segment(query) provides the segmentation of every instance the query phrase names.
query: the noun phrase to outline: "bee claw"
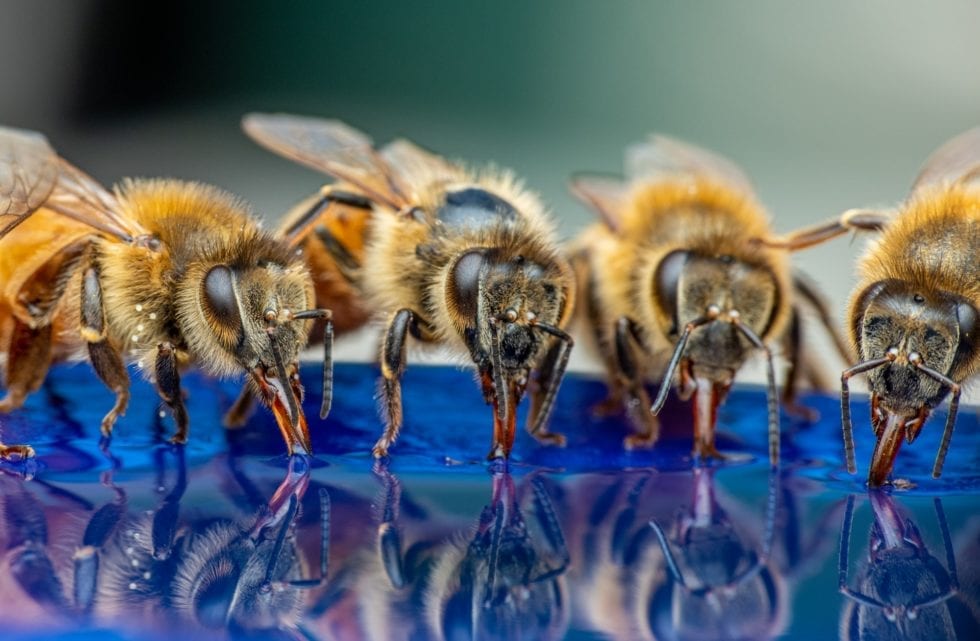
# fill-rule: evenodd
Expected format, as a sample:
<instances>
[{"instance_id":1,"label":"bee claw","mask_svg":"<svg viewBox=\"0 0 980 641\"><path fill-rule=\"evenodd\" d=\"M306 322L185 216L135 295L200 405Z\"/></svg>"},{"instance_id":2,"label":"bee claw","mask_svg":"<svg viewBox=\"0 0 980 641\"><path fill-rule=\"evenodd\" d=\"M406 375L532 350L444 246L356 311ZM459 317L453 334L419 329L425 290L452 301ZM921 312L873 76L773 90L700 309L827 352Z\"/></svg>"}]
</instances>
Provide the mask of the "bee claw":
<instances>
[{"instance_id":1,"label":"bee claw","mask_svg":"<svg viewBox=\"0 0 980 641\"><path fill-rule=\"evenodd\" d=\"M0 445L0 459L10 461L20 461L34 458L36 455L35 450L29 445Z\"/></svg>"},{"instance_id":2,"label":"bee claw","mask_svg":"<svg viewBox=\"0 0 980 641\"><path fill-rule=\"evenodd\" d=\"M633 434L626 436L623 440L623 447L628 450L649 449L654 446L658 439L658 435L653 433L649 434Z\"/></svg>"},{"instance_id":3,"label":"bee claw","mask_svg":"<svg viewBox=\"0 0 980 641\"><path fill-rule=\"evenodd\" d=\"M557 447L562 447L566 446L567 441L565 436L560 433L545 432L543 433L536 434L535 437L541 444Z\"/></svg>"}]
</instances>

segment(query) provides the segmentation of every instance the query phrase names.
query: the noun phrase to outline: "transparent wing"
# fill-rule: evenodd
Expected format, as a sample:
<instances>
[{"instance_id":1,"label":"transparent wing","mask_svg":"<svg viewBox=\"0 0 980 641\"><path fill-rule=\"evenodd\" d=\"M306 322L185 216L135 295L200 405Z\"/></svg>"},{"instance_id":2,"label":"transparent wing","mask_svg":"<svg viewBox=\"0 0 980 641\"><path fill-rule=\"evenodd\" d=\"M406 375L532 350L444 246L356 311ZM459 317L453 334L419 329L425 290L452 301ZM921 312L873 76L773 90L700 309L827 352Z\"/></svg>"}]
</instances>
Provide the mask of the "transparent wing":
<instances>
[{"instance_id":1,"label":"transparent wing","mask_svg":"<svg viewBox=\"0 0 980 641\"><path fill-rule=\"evenodd\" d=\"M460 167L433 153L428 151L405 139L398 139L388 144L380 150L380 155L408 192L412 192L416 189L436 182L457 180L463 177L464 172ZM407 193L406 196L415 194Z\"/></svg>"},{"instance_id":2,"label":"transparent wing","mask_svg":"<svg viewBox=\"0 0 980 641\"><path fill-rule=\"evenodd\" d=\"M648 140L627 147L625 163L627 176L632 179L651 179L676 177L680 175L699 175L720 181L749 195L754 193L750 181L740 168L731 161L715 153L691 144L660 135L653 135Z\"/></svg>"},{"instance_id":3,"label":"transparent wing","mask_svg":"<svg viewBox=\"0 0 980 641\"><path fill-rule=\"evenodd\" d=\"M41 134L0 127L0 239L39 208L43 206L125 241L146 233L137 223L122 217L118 200L91 177L59 157Z\"/></svg>"},{"instance_id":4,"label":"transparent wing","mask_svg":"<svg viewBox=\"0 0 980 641\"><path fill-rule=\"evenodd\" d=\"M612 229L618 229L619 221L629 193L629 185L622 180L614 177L591 175L578 175L571 180L569 188L573 195L596 211L607 225Z\"/></svg>"},{"instance_id":5,"label":"transparent wing","mask_svg":"<svg viewBox=\"0 0 980 641\"><path fill-rule=\"evenodd\" d=\"M59 159L44 136L37 133L0 127L0 238L44 203L54 188L59 175Z\"/></svg>"},{"instance_id":6,"label":"transparent wing","mask_svg":"<svg viewBox=\"0 0 980 641\"><path fill-rule=\"evenodd\" d=\"M372 200L398 210L407 204L406 189L375 150L371 139L363 133L339 121L280 114L250 114L243 117L242 126L248 136L271 151L329 175L341 182L354 186Z\"/></svg>"},{"instance_id":7,"label":"transparent wing","mask_svg":"<svg viewBox=\"0 0 980 641\"><path fill-rule=\"evenodd\" d=\"M941 183L980 183L980 126L960 134L944 144L927 159L913 185L912 192L925 186Z\"/></svg>"}]
</instances>

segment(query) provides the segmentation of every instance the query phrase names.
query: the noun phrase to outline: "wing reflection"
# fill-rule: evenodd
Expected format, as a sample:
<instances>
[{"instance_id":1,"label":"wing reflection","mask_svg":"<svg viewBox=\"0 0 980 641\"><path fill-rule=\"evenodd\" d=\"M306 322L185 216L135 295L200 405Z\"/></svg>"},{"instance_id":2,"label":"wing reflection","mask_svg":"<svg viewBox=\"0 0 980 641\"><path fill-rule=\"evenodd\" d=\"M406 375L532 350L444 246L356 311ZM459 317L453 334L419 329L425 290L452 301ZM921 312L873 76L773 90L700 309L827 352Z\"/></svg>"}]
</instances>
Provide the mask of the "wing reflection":
<instances>
[{"instance_id":1,"label":"wing reflection","mask_svg":"<svg viewBox=\"0 0 980 641\"><path fill-rule=\"evenodd\" d=\"M840 540L839 587L846 600L840 619L840 637L845 640L870 639L980 639L980 620L975 602L966 594L961 593L956 568L956 561L945 513L940 498L934 498L934 509L943 541L945 565L929 551L917 526L894 497L880 490L871 490L868 494L874 517L869 536L867 553L856 581L849 577L849 553L854 505L854 496L849 496Z\"/></svg>"}]
</instances>

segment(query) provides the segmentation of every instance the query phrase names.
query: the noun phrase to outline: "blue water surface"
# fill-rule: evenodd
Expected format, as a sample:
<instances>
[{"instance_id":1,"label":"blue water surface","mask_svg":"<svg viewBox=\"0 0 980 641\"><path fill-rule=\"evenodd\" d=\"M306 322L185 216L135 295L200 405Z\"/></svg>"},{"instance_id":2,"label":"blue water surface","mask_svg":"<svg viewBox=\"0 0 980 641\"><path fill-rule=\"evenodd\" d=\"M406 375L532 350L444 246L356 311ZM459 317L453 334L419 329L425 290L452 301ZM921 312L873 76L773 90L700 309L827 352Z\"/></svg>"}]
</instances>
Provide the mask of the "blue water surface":
<instances>
[{"instance_id":1,"label":"blue water surface","mask_svg":"<svg viewBox=\"0 0 980 641\"><path fill-rule=\"evenodd\" d=\"M136 381L128 414L119 421L110 448L100 448L98 425L113 399L86 365L54 367L45 386L18 412L0 417L3 442L33 444L35 461L0 464L0 637L32 639L314 638L319 639L791 639L980 638L980 536L977 413L962 407L942 479L929 477L944 418L938 411L916 442L902 449L894 473L910 487L869 493L862 482L873 443L866 402L853 401L859 476L843 470L838 399L813 395L803 400L823 417L813 425L783 417L782 464L774 473L767 462L765 395L759 388L737 387L720 411L718 445L733 458L708 466L692 465L690 405L672 399L662 414L664 437L654 450L627 452L621 446L628 429L622 417L595 418L591 411L606 391L596 380L569 375L562 387L551 428L568 436L567 448L548 448L521 432L509 467L486 463L493 420L470 373L443 367L412 367L404 377L405 426L387 464L377 464L369 451L381 428L374 402L376 368L345 363L336 367L333 411L325 422L318 419L317 367L303 368L315 458L288 458L272 416L260 407L244 429L225 432L220 418L238 394L238 385L190 373L183 377L192 424L190 442L180 449L167 443L174 426L150 385Z\"/></svg>"}]
</instances>

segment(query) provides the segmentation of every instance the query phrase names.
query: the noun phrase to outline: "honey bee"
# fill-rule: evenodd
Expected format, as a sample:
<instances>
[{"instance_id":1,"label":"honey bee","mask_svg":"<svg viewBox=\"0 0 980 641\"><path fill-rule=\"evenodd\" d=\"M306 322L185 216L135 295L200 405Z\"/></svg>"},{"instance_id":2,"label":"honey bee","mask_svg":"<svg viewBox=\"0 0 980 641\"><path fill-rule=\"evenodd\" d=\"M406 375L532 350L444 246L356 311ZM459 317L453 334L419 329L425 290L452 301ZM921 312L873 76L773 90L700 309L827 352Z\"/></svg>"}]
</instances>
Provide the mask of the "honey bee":
<instances>
[{"instance_id":1,"label":"honey bee","mask_svg":"<svg viewBox=\"0 0 980 641\"><path fill-rule=\"evenodd\" d=\"M899 638L972 639L980 635L980 612L972 601L969 586L962 590L957 575L954 550L945 514L940 497L934 498L934 506L945 549L945 566L928 548L914 520L905 514L893 497L881 491L871 491L868 496L875 516L857 587L852 587L848 578L850 543L855 496L849 496L840 536L839 590L847 598L840 616L840 639L847 641Z\"/></svg>"},{"instance_id":2,"label":"honey bee","mask_svg":"<svg viewBox=\"0 0 980 641\"><path fill-rule=\"evenodd\" d=\"M111 192L57 155L42 134L0 127L0 351L7 395L0 401L0 413L20 408L27 395L39 388L52 361L86 355L100 379L115 393L115 404L101 422L101 432L107 439L129 401L129 380L124 361L134 360L170 407L177 427L172 442L185 443L190 425L180 386L180 370L193 362L219 377L244 372L249 376L251 389L271 408L290 452L310 453L310 437L301 404L303 393L297 370L298 355L307 340L311 319L326 320L324 387L321 417L330 409L332 382L330 311L312 308L315 290L307 266L294 249L288 228L276 235L263 231L244 202L215 187L173 180L127 180ZM31 446L0 444L0 457L33 456ZM244 407L232 411L240 418Z\"/></svg>"},{"instance_id":3,"label":"honey bee","mask_svg":"<svg viewBox=\"0 0 980 641\"><path fill-rule=\"evenodd\" d=\"M482 510L477 523L447 534L440 528L433 532L420 533L406 529L404 544L398 505L402 498L400 483L384 466L375 470L385 484L375 560L362 564L358 590L369 625L365 638L390 639L555 639L564 638L569 622L569 586L565 575L571 561L549 492L543 479L537 476L518 486L505 469L493 472L491 500Z\"/></svg>"},{"instance_id":4,"label":"honey bee","mask_svg":"<svg viewBox=\"0 0 980 641\"><path fill-rule=\"evenodd\" d=\"M882 232L859 262L860 281L850 299L847 328L861 362L842 373L842 422L847 470L856 473L849 399L849 378L867 371L871 397L871 423L877 439L868 475L868 485L879 486L887 483L903 439L911 443L918 437L931 411L951 394L951 400L942 438L931 475L939 478L955 423L962 384L980 371L980 311L980 131L979 127L958 136L937 150L926 162L912 188L909 198L894 211L850 210L831 223L798 232L785 239L784 246L808 246L851 230L878 230Z\"/></svg>"},{"instance_id":5,"label":"honey bee","mask_svg":"<svg viewBox=\"0 0 980 641\"><path fill-rule=\"evenodd\" d=\"M786 250L766 246L772 230L746 176L730 161L700 148L657 135L626 150L626 180L600 177L576 177L570 186L574 194L599 213L603 221L585 230L572 249L584 301L583 310L595 333L608 376L610 389L609 408L623 403L635 431L624 440L625 448L651 447L659 439L659 414L676 373L682 400L693 396L695 457L723 457L715 447L716 412L751 350L761 350L767 359L768 439L770 461L775 465L779 456L779 418L772 356L768 341L781 338L791 367L782 399L788 406L793 403L797 378L801 374L818 381L817 364L805 361L800 345L800 313L793 294L812 305L842 351L847 349L830 326L830 315L819 296L804 280L792 277ZM651 377L663 374L657 398L651 403L644 385Z\"/></svg>"},{"instance_id":6,"label":"honey bee","mask_svg":"<svg viewBox=\"0 0 980 641\"><path fill-rule=\"evenodd\" d=\"M285 115L252 114L243 119L245 133L270 150L332 176L339 182L323 187L319 205L294 222L295 229L315 234L340 265L344 265L367 305L384 319L380 388L384 431L372 450L376 458L386 456L403 423L401 381L406 365L406 345L409 334L423 343L442 345L473 360L486 403L494 406L494 432L489 458L509 457L515 435L516 405L529 387L532 399L526 428L540 442L563 445L564 436L547 430L547 422L574 340L563 329L573 309L574 278L554 239L554 229L537 197L522 187L510 173L488 170L472 172L432 154L407 141L399 139L377 150L366 135L340 122ZM317 217L334 203L347 207L370 206L371 212L364 230L364 245L360 256Z\"/></svg>"}]
</instances>

